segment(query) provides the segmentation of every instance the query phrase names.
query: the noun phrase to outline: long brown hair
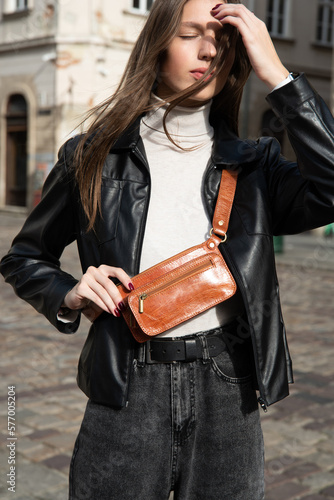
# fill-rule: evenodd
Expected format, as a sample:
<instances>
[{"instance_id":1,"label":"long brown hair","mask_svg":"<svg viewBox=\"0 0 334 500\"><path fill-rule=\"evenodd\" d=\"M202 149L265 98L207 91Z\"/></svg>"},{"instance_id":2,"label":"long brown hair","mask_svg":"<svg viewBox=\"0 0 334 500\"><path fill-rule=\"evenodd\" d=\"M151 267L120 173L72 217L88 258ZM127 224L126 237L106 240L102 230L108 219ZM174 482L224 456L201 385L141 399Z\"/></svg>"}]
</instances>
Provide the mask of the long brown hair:
<instances>
[{"instance_id":1,"label":"long brown hair","mask_svg":"<svg viewBox=\"0 0 334 500\"><path fill-rule=\"evenodd\" d=\"M111 147L124 131L140 116L152 109L150 99L152 90L159 80L159 64L167 48L178 31L184 6L188 0L155 0L147 20L133 49L118 87L113 95L90 111L83 122L89 119L94 119L80 141L74 155L75 176L77 180L82 204L88 219L88 230L92 229L100 209L101 186L103 165ZM228 71L227 81L222 92L214 98L213 109L223 116L232 130L238 134L238 117L243 87L249 75L251 68L248 57L240 36L235 28L225 25L222 37L217 48L217 54L203 77L187 89L172 96L164 101L170 103L165 114L164 125L167 136L173 142L166 126L166 118L172 109L210 83L205 79L213 72ZM231 50L235 56L231 71ZM240 0L230 0L230 3L240 3Z\"/></svg>"}]
</instances>

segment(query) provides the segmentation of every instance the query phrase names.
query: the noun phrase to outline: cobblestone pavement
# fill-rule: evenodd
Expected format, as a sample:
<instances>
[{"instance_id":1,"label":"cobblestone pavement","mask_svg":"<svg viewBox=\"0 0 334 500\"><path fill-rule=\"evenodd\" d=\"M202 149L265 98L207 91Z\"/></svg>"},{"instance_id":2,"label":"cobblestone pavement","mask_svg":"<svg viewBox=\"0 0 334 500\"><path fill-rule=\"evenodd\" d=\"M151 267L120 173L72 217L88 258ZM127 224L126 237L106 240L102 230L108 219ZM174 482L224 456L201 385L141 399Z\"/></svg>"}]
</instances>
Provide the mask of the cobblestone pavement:
<instances>
[{"instance_id":1,"label":"cobblestone pavement","mask_svg":"<svg viewBox=\"0 0 334 500\"><path fill-rule=\"evenodd\" d=\"M292 387L290 397L269 408L268 414L263 414L263 426L266 448L266 500L334 500L334 307L334 241L311 236L302 236L285 239L285 253L278 256L278 274L280 279L284 313L295 372L295 383ZM68 469L72 450L87 399L77 387L75 381L77 361L89 323L83 321L79 334L61 335L29 306L15 297L11 287L1 281L0 294L1 377L0 392L1 408L0 497L4 500L67 500ZM0 254L5 253L23 220L21 216L0 214ZM17 440L8 439L7 412L8 386L15 385ZM79 276L78 260L73 246L66 250L63 260L63 268ZM15 453L16 463L16 493L8 492L9 469L8 459Z\"/></svg>"}]
</instances>

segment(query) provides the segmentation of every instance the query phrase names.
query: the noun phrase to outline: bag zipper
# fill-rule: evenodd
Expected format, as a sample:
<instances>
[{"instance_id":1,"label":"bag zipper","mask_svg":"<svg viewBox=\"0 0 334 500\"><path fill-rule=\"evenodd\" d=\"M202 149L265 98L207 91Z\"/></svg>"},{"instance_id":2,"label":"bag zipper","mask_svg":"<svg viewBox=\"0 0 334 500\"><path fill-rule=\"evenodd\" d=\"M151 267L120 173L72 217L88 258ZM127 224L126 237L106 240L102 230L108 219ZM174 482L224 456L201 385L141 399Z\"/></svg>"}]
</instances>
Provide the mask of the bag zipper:
<instances>
[{"instance_id":1,"label":"bag zipper","mask_svg":"<svg viewBox=\"0 0 334 500\"><path fill-rule=\"evenodd\" d=\"M213 266L211 259L209 264L206 262L199 265L187 272L181 277L175 278L174 280L170 281L166 284L162 284L156 288L150 291L145 292L139 295L139 313L142 314L144 313L144 301L150 296L160 292L160 291L165 290L177 283L181 282L202 270L208 269Z\"/></svg>"},{"instance_id":2,"label":"bag zipper","mask_svg":"<svg viewBox=\"0 0 334 500\"><path fill-rule=\"evenodd\" d=\"M147 294L146 293L139 295L139 312L140 314L144 313L144 301L147 297Z\"/></svg>"}]
</instances>

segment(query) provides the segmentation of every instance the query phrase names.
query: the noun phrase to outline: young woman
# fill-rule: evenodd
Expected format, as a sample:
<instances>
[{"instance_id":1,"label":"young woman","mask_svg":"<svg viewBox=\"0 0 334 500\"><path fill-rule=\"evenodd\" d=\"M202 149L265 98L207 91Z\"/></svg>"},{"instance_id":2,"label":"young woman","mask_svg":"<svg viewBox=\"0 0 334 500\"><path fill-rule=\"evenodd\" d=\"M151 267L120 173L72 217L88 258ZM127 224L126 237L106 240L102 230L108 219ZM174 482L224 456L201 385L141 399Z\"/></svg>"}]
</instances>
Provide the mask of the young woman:
<instances>
[{"instance_id":1,"label":"young woman","mask_svg":"<svg viewBox=\"0 0 334 500\"><path fill-rule=\"evenodd\" d=\"M292 373L280 307L272 244L272 234L297 233L334 221L333 120L328 108L302 75L290 75L277 56L264 23L237 1L217 4L212 0L156 0L145 26L135 46L117 93L95 111L99 114L84 136L71 139L61 149L58 162L45 183L42 201L31 214L1 265L1 272L21 297L29 302L63 333L76 332L82 312L93 319L96 312L103 311L91 328L79 362L78 385L90 398L72 458L69 499L166 500L172 489L177 500L259 500L264 498L263 447L257 402L264 408L287 396ZM191 246L203 242L210 228L222 169L237 169L239 174L226 242L219 246L238 286L234 297L143 344L136 343L121 315L124 305L115 283L119 281L131 291L133 275ZM268 101L285 126L298 157L298 166L282 158L276 140L243 141L238 138L238 113L243 87L251 69L268 86ZM65 246L76 239L84 274L78 282L59 268L59 259Z\"/></svg>"}]
</instances>

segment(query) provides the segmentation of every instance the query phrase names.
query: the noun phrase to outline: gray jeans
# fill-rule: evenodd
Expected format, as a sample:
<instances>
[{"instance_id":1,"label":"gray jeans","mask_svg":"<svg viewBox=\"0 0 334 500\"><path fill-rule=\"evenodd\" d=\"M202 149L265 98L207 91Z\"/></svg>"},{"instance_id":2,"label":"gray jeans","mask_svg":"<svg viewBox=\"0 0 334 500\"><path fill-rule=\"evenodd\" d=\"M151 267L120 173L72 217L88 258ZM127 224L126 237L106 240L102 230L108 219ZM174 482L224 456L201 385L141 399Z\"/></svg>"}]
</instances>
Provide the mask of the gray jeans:
<instances>
[{"instance_id":1,"label":"gray jeans","mask_svg":"<svg viewBox=\"0 0 334 500\"><path fill-rule=\"evenodd\" d=\"M251 383L249 356L248 351L240 349L231 353L227 349L214 358L206 357L204 348L204 359L191 362L179 362L156 364L146 364L143 345L139 350L134 362L129 395L129 405L121 409L115 409L89 401L75 446L70 471L70 500L167 500L172 489L176 500L262 500L264 496L264 476L263 441L256 395ZM205 346L211 332L197 335Z\"/></svg>"}]
</instances>

